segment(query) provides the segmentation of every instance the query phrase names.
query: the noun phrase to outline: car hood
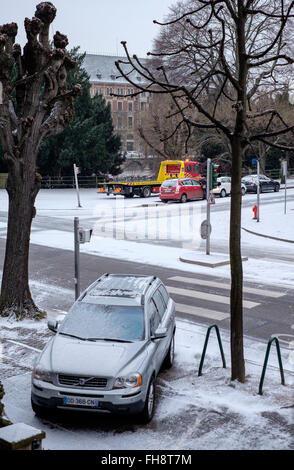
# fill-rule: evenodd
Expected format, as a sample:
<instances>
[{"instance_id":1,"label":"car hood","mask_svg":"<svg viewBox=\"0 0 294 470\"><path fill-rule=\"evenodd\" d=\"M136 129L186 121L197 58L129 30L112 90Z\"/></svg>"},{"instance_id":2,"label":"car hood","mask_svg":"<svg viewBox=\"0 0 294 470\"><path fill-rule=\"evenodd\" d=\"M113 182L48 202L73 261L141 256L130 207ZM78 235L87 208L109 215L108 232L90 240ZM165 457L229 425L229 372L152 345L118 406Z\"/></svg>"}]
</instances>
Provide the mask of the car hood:
<instances>
[{"instance_id":1,"label":"car hood","mask_svg":"<svg viewBox=\"0 0 294 470\"><path fill-rule=\"evenodd\" d=\"M140 365L143 359L142 355L146 347L146 341L141 341L130 343L107 342L101 341L85 341L60 335L56 335L48 351L51 372L85 376L89 375L110 377L111 376L116 376L122 369L127 367L133 361L135 361L134 367Z\"/></svg>"}]
</instances>

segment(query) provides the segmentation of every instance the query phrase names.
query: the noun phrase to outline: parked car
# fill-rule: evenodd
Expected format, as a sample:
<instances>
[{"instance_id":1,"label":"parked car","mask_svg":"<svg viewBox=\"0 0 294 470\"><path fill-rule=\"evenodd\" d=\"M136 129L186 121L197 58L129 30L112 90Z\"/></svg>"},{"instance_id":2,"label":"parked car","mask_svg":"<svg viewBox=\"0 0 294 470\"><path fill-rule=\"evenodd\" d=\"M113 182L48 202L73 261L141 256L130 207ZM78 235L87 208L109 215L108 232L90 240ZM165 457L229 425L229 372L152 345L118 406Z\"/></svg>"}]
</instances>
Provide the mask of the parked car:
<instances>
[{"instance_id":1,"label":"parked car","mask_svg":"<svg viewBox=\"0 0 294 470\"><path fill-rule=\"evenodd\" d=\"M221 197L225 197L231 194L231 177L224 176L222 177L217 178L217 183L218 183L217 187L213 189L213 193L220 196ZM242 195L245 195L246 191L246 185L243 183L241 183L241 187Z\"/></svg>"},{"instance_id":2,"label":"parked car","mask_svg":"<svg viewBox=\"0 0 294 470\"><path fill-rule=\"evenodd\" d=\"M60 325L54 321L49 321L48 326L55 334L49 341L38 358L32 376L32 407L37 415L41 415L49 409L87 410L99 412L110 412L128 414L138 414L142 422L149 422L153 417L156 392L155 385L157 376L162 366L171 367L174 359L175 305L160 279L154 276L105 274L86 289L75 302Z\"/></svg>"},{"instance_id":3,"label":"parked car","mask_svg":"<svg viewBox=\"0 0 294 470\"><path fill-rule=\"evenodd\" d=\"M264 175L260 175L259 178L259 182L260 192L275 191L275 192L279 191L280 187L280 183L279 182L269 178ZM250 192L257 193L258 180L258 176L256 175L249 175L242 178L242 182L246 185L247 192Z\"/></svg>"},{"instance_id":4,"label":"parked car","mask_svg":"<svg viewBox=\"0 0 294 470\"><path fill-rule=\"evenodd\" d=\"M178 178L166 179L161 185L160 190L160 197L161 201L165 203L171 200L180 201L182 204L190 200L204 199L204 192L200 182L194 179L184 178L180 179Z\"/></svg>"}]
</instances>

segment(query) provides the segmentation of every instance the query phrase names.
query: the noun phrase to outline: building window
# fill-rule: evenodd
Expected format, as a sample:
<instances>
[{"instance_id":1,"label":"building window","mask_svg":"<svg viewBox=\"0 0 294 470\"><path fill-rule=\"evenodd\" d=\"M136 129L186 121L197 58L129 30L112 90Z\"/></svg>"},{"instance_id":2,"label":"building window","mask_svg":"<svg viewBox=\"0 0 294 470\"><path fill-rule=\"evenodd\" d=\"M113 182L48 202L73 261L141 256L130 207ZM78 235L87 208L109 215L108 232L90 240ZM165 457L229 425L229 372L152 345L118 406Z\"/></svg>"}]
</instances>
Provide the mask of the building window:
<instances>
[{"instance_id":1,"label":"building window","mask_svg":"<svg viewBox=\"0 0 294 470\"><path fill-rule=\"evenodd\" d=\"M132 134L128 134L127 136L127 140L133 140L134 138Z\"/></svg>"},{"instance_id":2,"label":"building window","mask_svg":"<svg viewBox=\"0 0 294 470\"><path fill-rule=\"evenodd\" d=\"M130 102L128 104L128 111L131 112L133 111L133 104L134 103Z\"/></svg>"},{"instance_id":3,"label":"building window","mask_svg":"<svg viewBox=\"0 0 294 470\"><path fill-rule=\"evenodd\" d=\"M112 88L106 88L106 96L110 96L111 95L113 91Z\"/></svg>"},{"instance_id":4,"label":"building window","mask_svg":"<svg viewBox=\"0 0 294 470\"><path fill-rule=\"evenodd\" d=\"M131 129L133 128L133 118L132 117L128 117L128 128Z\"/></svg>"},{"instance_id":5,"label":"building window","mask_svg":"<svg viewBox=\"0 0 294 470\"><path fill-rule=\"evenodd\" d=\"M141 112L142 111L146 109L146 103L145 102L141 102L140 105Z\"/></svg>"},{"instance_id":6,"label":"building window","mask_svg":"<svg viewBox=\"0 0 294 470\"><path fill-rule=\"evenodd\" d=\"M122 111L123 107L122 105L123 105L121 101L118 101L117 104L117 109L118 111Z\"/></svg>"},{"instance_id":7,"label":"building window","mask_svg":"<svg viewBox=\"0 0 294 470\"><path fill-rule=\"evenodd\" d=\"M119 116L117 118L117 127L118 129L122 129L122 118L123 117Z\"/></svg>"},{"instance_id":8,"label":"building window","mask_svg":"<svg viewBox=\"0 0 294 470\"><path fill-rule=\"evenodd\" d=\"M133 151L134 149L134 142L131 142L127 141L127 151Z\"/></svg>"}]
</instances>

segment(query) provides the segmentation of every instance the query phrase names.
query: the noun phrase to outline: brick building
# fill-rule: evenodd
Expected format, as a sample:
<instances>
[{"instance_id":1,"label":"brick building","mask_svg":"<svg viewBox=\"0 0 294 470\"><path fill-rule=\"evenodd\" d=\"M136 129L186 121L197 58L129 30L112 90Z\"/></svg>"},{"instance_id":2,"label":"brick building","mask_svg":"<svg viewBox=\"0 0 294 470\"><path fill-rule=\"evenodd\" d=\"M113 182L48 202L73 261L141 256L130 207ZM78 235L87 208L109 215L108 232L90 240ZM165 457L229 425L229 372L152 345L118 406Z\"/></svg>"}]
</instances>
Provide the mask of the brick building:
<instances>
[{"instance_id":1,"label":"brick building","mask_svg":"<svg viewBox=\"0 0 294 470\"><path fill-rule=\"evenodd\" d=\"M120 74L115 65L115 61L119 59L125 60L125 57L112 56L102 55L86 54L83 66L90 77L91 89L91 96L94 97L97 93L103 95L107 103L110 103L112 112L114 128L117 133L121 135L122 141L122 151L145 153L145 145L139 135L137 129L140 122L140 118L141 112L147 109L151 95L148 91L134 97L126 96L137 91L137 88L129 84L123 77L119 77ZM130 76L134 84L138 85L143 82L141 77L133 71ZM123 70L127 73L131 70L125 65L123 65ZM148 59L139 59L144 63ZM112 92L120 96L111 96Z\"/></svg>"}]
</instances>

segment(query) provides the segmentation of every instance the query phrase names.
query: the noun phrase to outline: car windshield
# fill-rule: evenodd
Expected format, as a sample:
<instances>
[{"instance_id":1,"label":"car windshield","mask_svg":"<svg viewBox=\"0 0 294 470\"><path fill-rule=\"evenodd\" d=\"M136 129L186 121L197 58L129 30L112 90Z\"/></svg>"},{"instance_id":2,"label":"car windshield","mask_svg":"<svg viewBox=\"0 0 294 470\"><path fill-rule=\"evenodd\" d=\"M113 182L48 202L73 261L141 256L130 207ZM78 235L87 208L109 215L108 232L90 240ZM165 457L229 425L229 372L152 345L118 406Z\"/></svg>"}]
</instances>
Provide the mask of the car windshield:
<instances>
[{"instance_id":1,"label":"car windshield","mask_svg":"<svg viewBox=\"0 0 294 470\"><path fill-rule=\"evenodd\" d=\"M143 307L137 306L102 305L83 302L79 302L74 304L67 315L59 328L58 332L65 335L76 336L82 339L95 340L100 340L135 341L144 339L144 318Z\"/></svg>"},{"instance_id":2,"label":"car windshield","mask_svg":"<svg viewBox=\"0 0 294 470\"><path fill-rule=\"evenodd\" d=\"M172 180L165 180L162 184L163 187L173 187L177 186L178 180L174 180L170 179Z\"/></svg>"}]
</instances>

